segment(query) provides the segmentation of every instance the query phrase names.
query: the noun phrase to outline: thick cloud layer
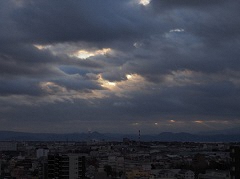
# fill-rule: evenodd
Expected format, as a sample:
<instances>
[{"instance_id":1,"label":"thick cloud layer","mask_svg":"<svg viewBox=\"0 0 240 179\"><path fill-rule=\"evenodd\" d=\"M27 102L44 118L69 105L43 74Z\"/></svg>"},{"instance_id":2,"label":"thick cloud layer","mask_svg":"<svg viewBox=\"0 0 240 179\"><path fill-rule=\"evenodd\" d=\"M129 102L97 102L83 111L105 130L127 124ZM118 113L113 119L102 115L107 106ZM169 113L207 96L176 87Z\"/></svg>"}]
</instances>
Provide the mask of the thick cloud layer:
<instances>
[{"instance_id":1,"label":"thick cloud layer","mask_svg":"<svg viewBox=\"0 0 240 179\"><path fill-rule=\"evenodd\" d=\"M164 131L188 131L193 132L205 130L216 130L240 125L240 99L240 71L239 50L240 42L240 5L239 1L205 0L200 1L182 0L153 0L148 4L143 5L137 0L73 1L55 0L51 1L43 0L39 1L10 0L0 2L0 117L1 130L52 132L85 132L90 129L102 132L124 132L133 133L140 129L147 133L156 133Z\"/></svg>"}]
</instances>

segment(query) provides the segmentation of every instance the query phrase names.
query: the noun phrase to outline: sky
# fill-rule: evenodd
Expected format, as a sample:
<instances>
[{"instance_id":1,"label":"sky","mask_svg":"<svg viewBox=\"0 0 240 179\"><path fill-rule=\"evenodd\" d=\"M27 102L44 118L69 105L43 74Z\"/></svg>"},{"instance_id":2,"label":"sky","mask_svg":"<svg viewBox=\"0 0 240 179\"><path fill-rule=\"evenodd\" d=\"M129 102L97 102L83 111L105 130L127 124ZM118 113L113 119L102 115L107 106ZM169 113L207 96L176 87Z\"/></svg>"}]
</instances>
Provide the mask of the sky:
<instances>
[{"instance_id":1,"label":"sky","mask_svg":"<svg viewBox=\"0 0 240 179\"><path fill-rule=\"evenodd\" d=\"M240 126L240 1L228 0L121 0L67 0L1 0L0 5L0 130L19 131L25 132L64 133L96 131L106 133L138 133L139 128L143 134L156 134L162 132L193 132L223 130Z\"/></svg>"}]
</instances>

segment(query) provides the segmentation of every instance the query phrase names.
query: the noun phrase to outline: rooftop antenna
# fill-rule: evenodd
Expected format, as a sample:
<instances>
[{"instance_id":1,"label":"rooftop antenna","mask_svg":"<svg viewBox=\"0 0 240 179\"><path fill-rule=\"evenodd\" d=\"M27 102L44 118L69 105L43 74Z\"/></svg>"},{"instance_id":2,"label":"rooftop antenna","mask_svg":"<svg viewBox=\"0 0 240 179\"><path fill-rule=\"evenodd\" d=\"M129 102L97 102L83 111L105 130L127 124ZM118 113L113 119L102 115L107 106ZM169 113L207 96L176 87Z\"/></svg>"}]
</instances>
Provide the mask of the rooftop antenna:
<instances>
[{"instance_id":1,"label":"rooftop antenna","mask_svg":"<svg viewBox=\"0 0 240 179\"><path fill-rule=\"evenodd\" d=\"M88 130L88 139L87 141L90 145L91 141L91 132L92 134L90 127Z\"/></svg>"},{"instance_id":2,"label":"rooftop antenna","mask_svg":"<svg viewBox=\"0 0 240 179\"><path fill-rule=\"evenodd\" d=\"M140 146L140 139L141 133L140 135L140 130L139 129L138 133L139 131L138 140Z\"/></svg>"}]
</instances>

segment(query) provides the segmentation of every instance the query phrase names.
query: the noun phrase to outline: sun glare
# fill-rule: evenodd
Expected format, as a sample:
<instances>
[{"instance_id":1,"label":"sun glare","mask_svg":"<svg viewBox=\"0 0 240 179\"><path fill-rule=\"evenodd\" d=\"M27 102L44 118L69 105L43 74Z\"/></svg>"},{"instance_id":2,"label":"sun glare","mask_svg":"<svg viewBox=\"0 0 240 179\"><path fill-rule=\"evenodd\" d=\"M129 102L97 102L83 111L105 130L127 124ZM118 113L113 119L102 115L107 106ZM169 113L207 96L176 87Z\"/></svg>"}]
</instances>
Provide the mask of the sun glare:
<instances>
[{"instance_id":1,"label":"sun glare","mask_svg":"<svg viewBox=\"0 0 240 179\"><path fill-rule=\"evenodd\" d=\"M150 0L140 0L139 4L141 4L145 6L147 6L150 2Z\"/></svg>"},{"instance_id":2,"label":"sun glare","mask_svg":"<svg viewBox=\"0 0 240 179\"><path fill-rule=\"evenodd\" d=\"M114 86L116 86L116 83L114 82L107 82L107 85Z\"/></svg>"},{"instance_id":3,"label":"sun glare","mask_svg":"<svg viewBox=\"0 0 240 179\"><path fill-rule=\"evenodd\" d=\"M73 56L75 56L79 58L86 59L93 56L101 55L105 55L111 52L112 50L109 48L102 48L104 49L94 51L80 50L73 54Z\"/></svg>"},{"instance_id":4,"label":"sun glare","mask_svg":"<svg viewBox=\"0 0 240 179\"><path fill-rule=\"evenodd\" d=\"M94 54L94 53L86 51L87 50L79 50L75 55L76 57L84 59L88 58L95 55Z\"/></svg>"},{"instance_id":5,"label":"sun glare","mask_svg":"<svg viewBox=\"0 0 240 179\"><path fill-rule=\"evenodd\" d=\"M115 82L111 82L107 80L103 79L101 75L99 75L99 79L98 80L102 87L107 88L111 90L118 84Z\"/></svg>"},{"instance_id":6,"label":"sun glare","mask_svg":"<svg viewBox=\"0 0 240 179\"><path fill-rule=\"evenodd\" d=\"M132 75L128 74L126 76L128 80L132 79L134 77Z\"/></svg>"},{"instance_id":7,"label":"sun glare","mask_svg":"<svg viewBox=\"0 0 240 179\"><path fill-rule=\"evenodd\" d=\"M193 122L200 124L203 124L204 122L200 120L197 120Z\"/></svg>"},{"instance_id":8,"label":"sun glare","mask_svg":"<svg viewBox=\"0 0 240 179\"><path fill-rule=\"evenodd\" d=\"M47 49L51 47L51 45L35 45L33 46L40 50L42 50Z\"/></svg>"}]
</instances>

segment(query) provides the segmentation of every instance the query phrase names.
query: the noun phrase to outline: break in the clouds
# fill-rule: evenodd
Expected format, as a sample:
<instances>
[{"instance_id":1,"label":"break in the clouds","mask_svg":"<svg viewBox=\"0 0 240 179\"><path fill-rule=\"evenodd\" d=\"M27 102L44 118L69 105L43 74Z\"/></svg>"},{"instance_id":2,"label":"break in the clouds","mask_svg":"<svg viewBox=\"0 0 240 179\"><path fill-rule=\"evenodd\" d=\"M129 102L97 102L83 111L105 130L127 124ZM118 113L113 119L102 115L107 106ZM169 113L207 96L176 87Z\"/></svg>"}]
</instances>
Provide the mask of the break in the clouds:
<instances>
[{"instance_id":1,"label":"break in the clouds","mask_svg":"<svg viewBox=\"0 0 240 179\"><path fill-rule=\"evenodd\" d=\"M43 0L39 1L9 0L0 2L0 130L51 132L85 132L90 129L105 132L135 133L139 128L144 133L156 133L164 131L182 131L193 132L229 128L240 125L240 60L240 24L240 2L236 1L210 0L195 1L189 0L137 0L73 1L55 0L51 1Z\"/></svg>"}]
</instances>

